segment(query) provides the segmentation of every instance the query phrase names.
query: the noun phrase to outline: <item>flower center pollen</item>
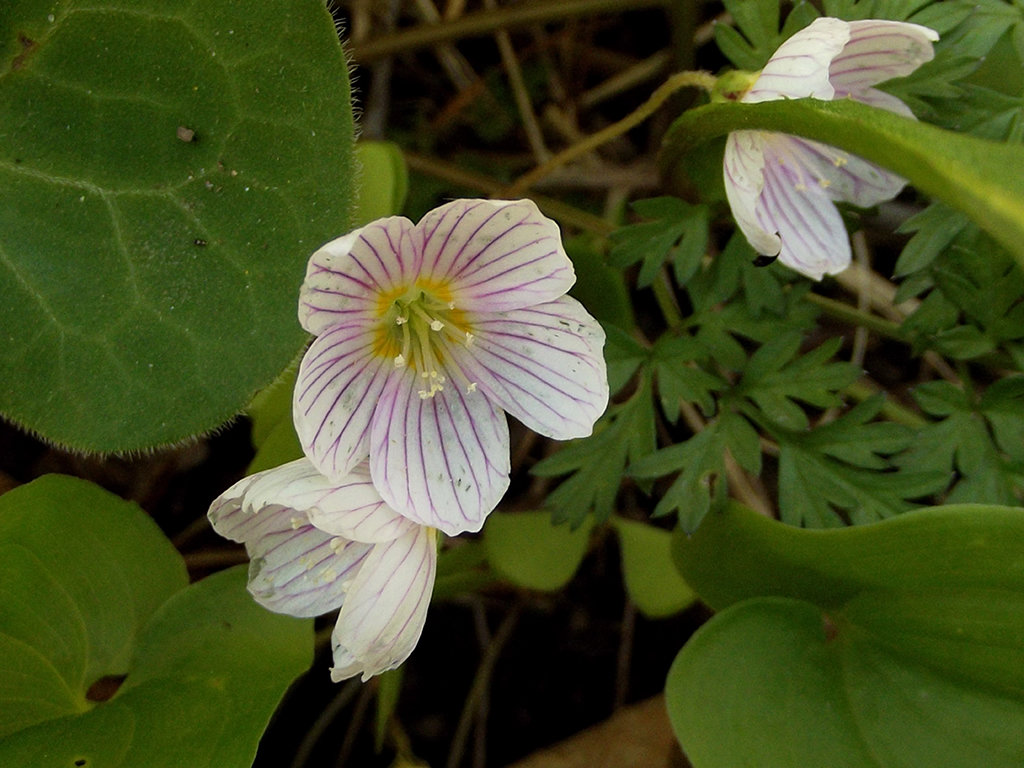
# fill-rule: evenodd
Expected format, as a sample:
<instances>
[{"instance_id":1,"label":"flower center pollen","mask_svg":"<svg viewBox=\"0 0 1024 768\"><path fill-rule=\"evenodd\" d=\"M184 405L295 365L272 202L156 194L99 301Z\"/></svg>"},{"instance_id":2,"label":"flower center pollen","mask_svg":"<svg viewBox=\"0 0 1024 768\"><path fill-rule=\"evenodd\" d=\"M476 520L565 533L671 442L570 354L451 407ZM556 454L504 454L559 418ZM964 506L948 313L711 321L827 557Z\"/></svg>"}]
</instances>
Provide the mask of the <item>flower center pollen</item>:
<instances>
[{"instance_id":1,"label":"flower center pollen","mask_svg":"<svg viewBox=\"0 0 1024 768\"><path fill-rule=\"evenodd\" d=\"M431 398L444 389L446 378L442 373L446 346L452 342L471 344L474 337L466 328L454 303L442 301L421 288L415 288L393 301L385 316L385 323L389 326L390 350L399 350L393 359L395 368L409 367L419 375L424 387L417 391L421 399ZM468 393L476 389L475 383L466 381Z\"/></svg>"}]
</instances>

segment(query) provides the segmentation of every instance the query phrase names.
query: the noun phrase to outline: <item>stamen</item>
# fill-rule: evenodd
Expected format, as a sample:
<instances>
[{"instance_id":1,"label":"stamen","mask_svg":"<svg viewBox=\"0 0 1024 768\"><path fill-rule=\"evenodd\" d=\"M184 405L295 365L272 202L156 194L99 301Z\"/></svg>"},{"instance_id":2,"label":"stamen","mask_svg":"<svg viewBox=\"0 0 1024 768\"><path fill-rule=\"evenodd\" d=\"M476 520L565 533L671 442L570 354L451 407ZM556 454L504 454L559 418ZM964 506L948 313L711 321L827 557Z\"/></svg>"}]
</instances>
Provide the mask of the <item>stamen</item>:
<instances>
[{"instance_id":1,"label":"stamen","mask_svg":"<svg viewBox=\"0 0 1024 768\"><path fill-rule=\"evenodd\" d=\"M394 359L394 366L396 369L405 367L406 363L407 363L406 359L402 354L398 354Z\"/></svg>"},{"instance_id":2,"label":"stamen","mask_svg":"<svg viewBox=\"0 0 1024 768\"><path fill-rule=\"evenodd\" d=\"M471 394L477 390L477 383L475 382L470 382L467 387L467 394Z\"/></svg>"},{"instance_id":3,"label":"stamen","mask_svg":"<svg viewBox=\"0 0 1024 768\"><path fill-rule=\"evenodd\" d=\"M398 315L395 320L396 325L402 326L408 322L408 318L402 315Z\"/></svg>"},{"instance_id":4,"label":"stamen","mask_svg":"<svg viewBox=\"0 0 1024 768\"><path fill-rule=\"evenodd\" d=\"M827 189L831 186L831 182L827 179L821 177L818 181L819 186L823 189Z\"/></svg>"},{"instance_id":5,"label":"stamen","mask_svg":"<svg viewBox=\"0 0 1024 768\"><path fill-rule=\"evenodd\" d=\"M434 320L434 321L430 323L430 328L434 331L440 331L444 329L445 325L442 321L438 320Z\"/></svg>"},{"instance_id":6,"label":"stamen","mask_svg":"<svg viewBox=\"0 0 1024 768\"><path fill-rule=\"evenodd\" d=\"M473 334L466 330L465 335L465 342L466 346L470 346L473 342L475 338Z\"/></svg>"}]
</instances>

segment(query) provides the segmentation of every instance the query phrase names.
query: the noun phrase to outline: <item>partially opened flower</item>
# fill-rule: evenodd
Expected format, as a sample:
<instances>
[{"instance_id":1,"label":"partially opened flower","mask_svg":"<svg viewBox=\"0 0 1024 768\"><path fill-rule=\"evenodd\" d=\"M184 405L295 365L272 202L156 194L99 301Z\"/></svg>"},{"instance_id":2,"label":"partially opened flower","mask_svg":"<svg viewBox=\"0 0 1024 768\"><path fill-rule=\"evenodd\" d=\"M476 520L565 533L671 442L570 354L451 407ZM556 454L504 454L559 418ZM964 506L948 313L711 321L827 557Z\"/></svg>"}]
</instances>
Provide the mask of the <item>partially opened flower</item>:
<instances>
[{"instance_id":1,"label":"partially opened flower","mask_svg":"<svg viewBox=\"0 0 1024 768\"><path fill-rule=\"evenodd\" d=\"M230 488L213 503L208 514L214 528L220 535L245 544L250 560L248 588L258 602L273 611L300 617L315 616L341 607L332 637L334 664L330 674L336 682L361 673L363 679L397 667L409 656L421 636L435 575L436 555L436 532L390 510L374 488L364 463L340 481L331 481L318 472L306 458L294 462L246 477Z\"/></svg>"},{"instance_id":2,"label":"partially opened flower","mask_svg":"<svg viewBox=\"0 0 1024 768\"><path fill-rule=\"evenodd\" d=\"M724 164L724 179L728 199L739 227L758 253L778 257L782 263L814 279L840 272L850 264L851 254L846 230L833 202L844 201L865 208L895 197L906 182L902 178L859 158L824 144L784 134L756 131L737 131L728 136ZM751 102L810 97L825 100L849 98L911 117L913 112L900 100L871 86L910 73L933 58L932 42L939 38L933 30L915 24L882 20L843 21L835 18L819 18L781 45L740 101Z\"/></svg>"},{"instance_id":3,"label":"partially opened flower","mask_svg":"<svg viewBox=\"0 0 1024 768\"><path fill-rule=\"evenodd\" d=\"M301 362L295 390L293 419L305 453L320 472L332 478L342 477L368 456L372 480L389 506L413 520L451 534L478 530L509 484L509 433L504 410L537 432L558 440L586 436L607 405L608 391L601 326L575 300L564 295L576 279L556 226L529 201L458 200L431 211L416 226L403 216L381 219L323 246L311 258L300 296L299 317L304 328L317 336Z\"/></svg>"}]
</instances>

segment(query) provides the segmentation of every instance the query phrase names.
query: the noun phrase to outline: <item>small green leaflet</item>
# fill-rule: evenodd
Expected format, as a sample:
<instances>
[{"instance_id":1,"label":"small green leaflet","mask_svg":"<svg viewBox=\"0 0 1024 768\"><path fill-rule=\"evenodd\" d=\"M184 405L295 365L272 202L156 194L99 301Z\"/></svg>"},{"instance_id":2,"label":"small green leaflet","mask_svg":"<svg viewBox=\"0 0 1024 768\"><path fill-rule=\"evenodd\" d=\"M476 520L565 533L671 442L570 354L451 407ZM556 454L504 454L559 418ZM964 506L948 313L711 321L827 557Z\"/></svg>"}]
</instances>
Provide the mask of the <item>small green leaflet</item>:
<instances>
[{"instance_id":1,"label":"small green leaflet","mask_svg":"<svg viewBox=\"0 0 1024 768\"><path fill-rule=\"evenodd\" d=\"M673 197L662 197L634 202L632 208L648 221L623 227L615 231L610 237L609 263L617 267L625 267L638 262L643 262L636 282L640 288L651 285L665 261L671 261L677 282L684 283L697 271L708 244L709 208L704 205L692 205Z\"/></svg>"},{"instance_id":2,"label":"small green leaflet","mask_svg":"<svg viewBox=\"0 0 1024 768\"><path fill-rule=\"evenodd\" d=\"M553 477L575 472L549 495L548 502L555 523L568 521L574 527L580 525L590 512L601 522L613 512L625 465L653 451L655 447L654 406L647 376L642 376L636 391L626 402L611 407L598 423L592 436L574 441L533 467L533 474L545 477Z\"/></svg>"}]
</instances>

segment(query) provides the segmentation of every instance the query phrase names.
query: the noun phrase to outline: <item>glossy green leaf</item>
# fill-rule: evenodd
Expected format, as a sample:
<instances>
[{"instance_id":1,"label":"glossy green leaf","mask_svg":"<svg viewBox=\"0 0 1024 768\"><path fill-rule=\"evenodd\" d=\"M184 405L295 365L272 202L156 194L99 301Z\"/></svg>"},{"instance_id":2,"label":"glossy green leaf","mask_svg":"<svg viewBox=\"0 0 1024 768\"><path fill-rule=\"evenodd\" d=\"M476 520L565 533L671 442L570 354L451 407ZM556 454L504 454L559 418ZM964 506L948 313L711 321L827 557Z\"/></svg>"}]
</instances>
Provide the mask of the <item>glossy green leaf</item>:
<instances>
[{"instance_id":1,"label":"glossy green leaf","mask_svg":"<svg viewBox=\"0 0 1024 768\"><path fill-rule=\"evenodd\" d=\"M735 103L710 104L687 112L674 122L665 138L661 161L670 176L681 156L713 138L737 130L762 130L783 132L821 141L858 155L900 174L922 191L967 214L1024 264L1024 146L1000 143L953 132L849 100L831 101L804 99L751 104Z\"/></svg>"},{"instance_id":2,"label":"glossy green leaf","mask_svg":"<svg viewBox=\"0 0 1024 768\"><path fill-rule=\"evenodd\" d=\"M589 519L582 525L574 529L566 525L553 525L550 514L538 511L514 513L491 513L485 526L484 541L488 560L494 571L517 586L544 591L553 591L561 588L572 578L586 554L592 525Z\"/></svg>"},{"instance_id":3,"label":"glossy green leaf","mask_svg":"<svg viewBox=\"0 0 1024 768\"><path fill-rule=\"evenodd\" d=\"M321 243L346 231L350 220L353 133L346 64L330 14L318 0L186 3L182 1L97 0L91 3L20 0L0 14L0 236L0 322L5 347L0 357L0 412L50 440L84 450L130 450L175 441L212 428L239 411L255 391L270 382L297 353L305 337L295 318L297 292L308 256Z\"/></svg>"},{"instance_id":4,"label":"glossy green leaf","mask_svg":"<svg viewBox=\"0 0 1024 768\"><path fill-rule=\"evenodd\" d=\"M875 524L843 529L804 530L786 526L735 505L710 513L693 537L676 536L673 553L686 579L710 605L724 610L703 627L680 653L670 673L666 691L674 729L696 768L754 765L767 768L813 765L876 767L1010 768L1024 763L1024 615L1024 560L1020 555L1024 518L1019 508L976 505L947 506L907 513Z\"/></svg>"},{"instance_id":5,"label":"glossy green leaf","mask_svg":"<svg viewBox=\"0 0 1024 768\"><path fill-rule=\"evenodd\" d=\"M0 497L0 732L0 765L64 768L77 765L104 768L242 767L251 765L261 733L289 683L309 665L312 656L311 623L274 615L258 606L245 590L245 567L214 575L188 588L183 561L152 521L139 508L81 480L49 475ZM88 691L106 677L115 693L107 700Z\"/></svg>"},{"instance_id":6,"label":"glossy green leaf","mask_svg":"<svg viewBox=\"0 0 1024 768\"><path fill-rule=\"evenodd\" d=\"M0 737L50 718L85 711L91 706L85 699L86 690L101 677L128 673L134 644L147 621L162 603L188 584L182 559L151 520L140 509L87 482L51 474L0 496L0 644L6 647L0 655L0 702Z\"/></svg>"},{"instance_id":7,"label":"glossy green leaf","mask_svg":"<svg viewBox=\"0 0 1024 768\"><path fill-rule=\"evenodd\" d=\"M619 537L624 580L628 594L640 612L649 617L660 618L679 612L697 600L696 596L679 574L672 560L671 547L671 533L640 522L614 517L611 522Z\"/></svg>"}]
</instances>

